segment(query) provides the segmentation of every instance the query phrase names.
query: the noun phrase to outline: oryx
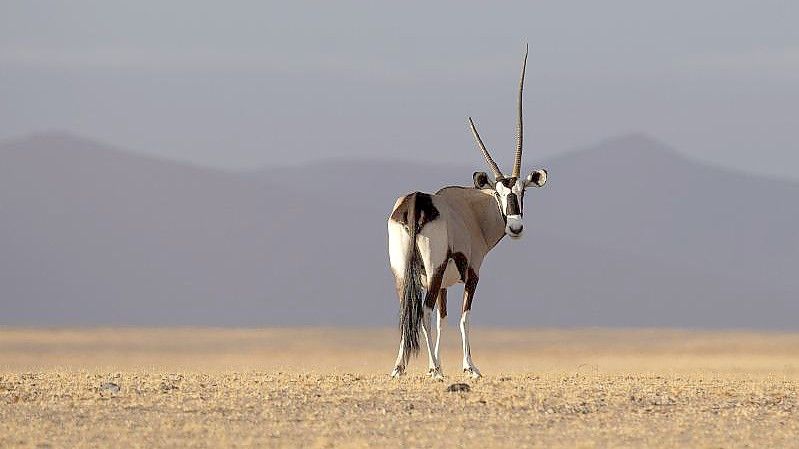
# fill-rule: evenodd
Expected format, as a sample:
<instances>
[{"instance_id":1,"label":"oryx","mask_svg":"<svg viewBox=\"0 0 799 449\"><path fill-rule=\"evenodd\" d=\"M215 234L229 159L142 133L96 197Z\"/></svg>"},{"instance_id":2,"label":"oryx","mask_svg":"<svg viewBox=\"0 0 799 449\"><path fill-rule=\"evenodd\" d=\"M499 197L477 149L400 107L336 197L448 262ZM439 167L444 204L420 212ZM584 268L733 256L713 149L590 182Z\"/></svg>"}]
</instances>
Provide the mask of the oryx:
<instances>
[{"instance_id":1,"label":"oryx","mask_svg":"<svg viewBox=\"0 0 799 449\"><path fill-rule=\"evenodd\" d=\"M473 379L481 376L470 355L469 332L469 316L481 265L487 253L506 235L515 239L521 237L525 188L531 185L541 187L546 183L547 171L542 169L534 170L525 178L520 177L523 139L522 98L527 55L526 51L519 81L516 150L511 176L504 176L483 143L471 118L468 121L475 140L494 176L492 181L485 172L475 172L473 176L474 188L453 186L445 187L433 194L417 192L398 198L388 220L389 252L390 263L400 304L400 327L401 335L398 354L392 376L396 377L403 374L411 355L419 352L419 330L423 333L429 356L429 375L437 380L443 378L440 362L440 348L442 321L447 315L447 288L459 282L465 284L460 325L463 354L463 368ZM434 347L431 341L431 312L438 305L437 333Z\"/></svg>"}]
</instances>

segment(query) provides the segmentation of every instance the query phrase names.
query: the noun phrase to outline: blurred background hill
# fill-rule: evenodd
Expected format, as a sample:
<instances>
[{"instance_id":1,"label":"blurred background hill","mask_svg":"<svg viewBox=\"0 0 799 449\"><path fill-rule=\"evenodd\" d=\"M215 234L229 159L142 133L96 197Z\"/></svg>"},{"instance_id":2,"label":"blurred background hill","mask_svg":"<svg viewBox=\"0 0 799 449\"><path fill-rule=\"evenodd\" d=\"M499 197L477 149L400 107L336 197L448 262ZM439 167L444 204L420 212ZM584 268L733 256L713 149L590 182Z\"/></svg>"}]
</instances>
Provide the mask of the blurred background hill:
<instances>
[{"instance_id":1,"label":"blurred background hill","mask_svg":"<svg viewBox=\"0 0 799 449\"><path fill-rule=\"evenodd\" d=\"M434 191L445 184L470 185L472 171L484 168L462 164L418 164L396 159L342 158L248 171L217 170L137 154L72 134L60 132L34 135L0 143L0 247L1 325L77 325L96 324L252 326L310 324L343 325L387 325L395 322L397 305L387 264L385 220L397 195L415 190ZM526 167L547 167L551 179L545 188L529 191L526 203L526 233L522 241L503 240L486 261L475 306L480 323L525 326L659 326L797 329L799 280L795 274L799 251L799 183L724 169L698 162L645 135L633 134L610 139ZM534 150L528 151L527 162L535 158Z\"/></svg>"}]
</instances>

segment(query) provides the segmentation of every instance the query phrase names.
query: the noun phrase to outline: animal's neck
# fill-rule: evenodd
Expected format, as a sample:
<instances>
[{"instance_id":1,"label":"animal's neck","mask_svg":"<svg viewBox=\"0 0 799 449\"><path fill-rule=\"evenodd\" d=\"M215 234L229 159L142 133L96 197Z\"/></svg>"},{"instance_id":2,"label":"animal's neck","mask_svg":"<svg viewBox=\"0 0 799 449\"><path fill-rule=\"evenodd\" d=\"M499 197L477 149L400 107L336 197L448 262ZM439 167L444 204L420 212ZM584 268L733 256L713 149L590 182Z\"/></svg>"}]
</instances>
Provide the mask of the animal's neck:
<instances>
[{"instance_id":1,"label":"animal's neck","mask_svg":"<svg viewBox=\"0 0 799 449\"><path fill-rule=\"evenodd\" d=\"M473 189L480 194L476 198L474 204L477 210L481 228L489 250L493 248L505 235L505 222L499 207L495 196L492 191Z\"/></svg>"}]
</instances>

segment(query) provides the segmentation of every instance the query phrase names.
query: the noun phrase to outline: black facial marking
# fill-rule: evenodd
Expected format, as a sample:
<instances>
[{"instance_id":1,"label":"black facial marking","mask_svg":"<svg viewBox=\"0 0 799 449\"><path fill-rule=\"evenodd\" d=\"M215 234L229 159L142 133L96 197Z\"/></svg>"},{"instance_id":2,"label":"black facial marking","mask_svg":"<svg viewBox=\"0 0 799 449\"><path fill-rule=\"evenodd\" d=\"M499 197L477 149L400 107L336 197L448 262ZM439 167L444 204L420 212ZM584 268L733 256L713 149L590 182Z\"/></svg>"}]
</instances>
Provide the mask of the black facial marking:
<instances>
[{"instance_id":1,"label":"black facial marking","mask_svg":"<svg viewBox=\"0 0 799 449\"><path fill-rule=\"evenodd\" d=\"M507 197L507 215L520 215L520 211L517 194L513 193L509 193Z\"/></svg>"},{"instance_id":2,"label":"black facial marking","mask_svg":"<svg viewBox=\"0 0 799 449\"><path fill-rule=\"evenodd\" d=\"M500 193L494 192L494 195L496 199L497 207L498 211L504 222L507 222L507 218L506 215L502 209L501 202L501 198L499 194Z\"/></svg>"},{"instance_id":3,"label":"black facial marking","mask_svg":"<svg viewBox=\"0 0 799 449\"><path fill-rule=\"evenodd\" d=\"M505 178L500 181L506 188L510 189L515 185L517 178L513 177L509 177L511 178Z\"/></svg>"}]
</instances>

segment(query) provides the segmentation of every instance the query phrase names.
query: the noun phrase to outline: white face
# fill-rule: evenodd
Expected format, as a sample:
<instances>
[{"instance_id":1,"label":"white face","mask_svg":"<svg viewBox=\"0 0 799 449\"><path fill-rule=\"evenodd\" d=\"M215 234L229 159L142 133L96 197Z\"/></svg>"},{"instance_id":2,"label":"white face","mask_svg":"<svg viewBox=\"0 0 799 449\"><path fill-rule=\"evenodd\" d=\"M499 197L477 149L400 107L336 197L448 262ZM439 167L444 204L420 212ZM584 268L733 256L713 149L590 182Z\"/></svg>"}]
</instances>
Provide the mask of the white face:
<instances>
[{"instance_id":1,"label":"white face","mask_svg":"<svg viewBox=\"0 0 799 449\"><path fill-rule=\"evenodd\" d=\"M523 197L525 188L524 181L520 179L514 182L513 178L497 181L495 189L498 195L502 210L506 218L506 222L505 233L512 238L516 239L522 237L523 227Z\"/></svg>"},{"instance_id":2,"label":"white face","mask_svg":"<svg viewBox=\"0 0 799 449\"><path fill-rule=\"evenodd\" d=\"M487 176L483 173L475 173L475 186L479 188L493 188L497 195L501 209L506 221L505 233L512 238L517 239L522 236L523 228L523 206L525 189L531 185L538 187L542 186L546 183L547 175L546 170L540 169L532 172L524 179L507 178L497 181L495 185L490 185Z\"/></svg>"}]
</instances>

